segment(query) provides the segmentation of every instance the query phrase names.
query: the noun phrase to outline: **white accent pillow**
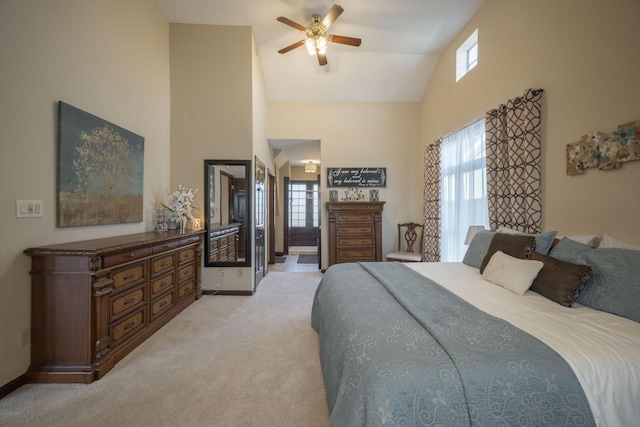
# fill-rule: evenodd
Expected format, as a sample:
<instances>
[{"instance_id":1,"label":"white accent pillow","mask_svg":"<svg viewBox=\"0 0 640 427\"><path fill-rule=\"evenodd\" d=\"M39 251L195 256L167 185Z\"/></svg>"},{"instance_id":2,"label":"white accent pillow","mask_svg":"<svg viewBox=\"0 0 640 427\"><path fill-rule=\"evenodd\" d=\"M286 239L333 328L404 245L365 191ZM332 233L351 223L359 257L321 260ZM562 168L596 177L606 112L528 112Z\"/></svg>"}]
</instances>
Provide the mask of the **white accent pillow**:
<instances>
[{"instance_id":1,"label":"white accent pillow","mask_svg":"<svg viewBox=\"0 0 640 427\"><path fill-rule=\"evenodd\" d=\"M513 257L501 251L497 251L491 258L482 275L483 279L500 286L510 291L519 295L523 295L530 287L540 271L544 267L544 262L533 260L526 260Z\"/></svg>"},{"instance_id":2,"label":"white accent pillow","mask_svg":"<svg viewBox=\"0 0 640 427\"><path fill-rule=\"evenodd\" d=\"M640 250L640 244L636 244L625 241L614 237L606 233L604 233L602 240L597 248L614 248L636 250Z\"/></svg>"}]
</instances>

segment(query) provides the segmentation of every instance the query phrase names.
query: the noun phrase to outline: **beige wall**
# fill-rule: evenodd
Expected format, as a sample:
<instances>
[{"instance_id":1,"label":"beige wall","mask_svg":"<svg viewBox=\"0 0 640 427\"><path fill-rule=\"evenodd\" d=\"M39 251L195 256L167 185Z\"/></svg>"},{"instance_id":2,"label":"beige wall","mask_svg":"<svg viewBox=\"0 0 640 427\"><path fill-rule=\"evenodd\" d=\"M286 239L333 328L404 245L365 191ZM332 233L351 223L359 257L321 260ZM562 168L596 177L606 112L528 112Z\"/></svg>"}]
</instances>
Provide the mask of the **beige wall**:
<instances>
[{"instance_id":1,"label":"beige wall","mask_svg":"<svg viewBox=\"0 0 640 427\"><path fill-rule=\"evenodd\" d=\"M170 44L171 48L171 176L172 186L176 188L180 184L200 190L195 199L195 206L204 207L204 159L254 160L256 154L263 163L271 167L271 156L266 138L266 104L260 67L257 57L251 28L243 26L223 26L180 24L171 24ZM250 291L255 288L251 267L225 268L226 272L219 288L224 291ZM220 268L205 267L203 271L202 289L214 289L220 281ZM204 209L199 214L204 218Z\"/></svg>"},{"instance_id":2,"label":"beige wall","mask_svg":"<svg viewBox=\"0 0 640 427\"><path fill-rule=\"evenodd\" d=\"M380 200L386 202L383 214L383 254L394 250L396 239L396 223L411 220L422 221L422 192L423 182L422 149L419 145L418 134L419 127L418 120L420 104L416 103L316 103L270 102L268 106L269 121L268 138L299 139L316 139L321 141L321 176L326 176L326 167L357 167L366 166L387 168L388 186L380 190ZM321 233L322 245L323 268L327 268L327 230L324 226ZM321 199L323 203L329 199L325 180L321 180ZM323 208L322 224L326 224L326 212Z\"/></svg>"},{"instance_id":3,"label":"beige wall","mask_svg":"<svg viewBox=\"0 0 640 427\"><path fill-rule=\"evenodd\" d=\"M441 56L424 95L421 113L421 144L435 139L483 115L485 111L523 93L526 88L543 88L543 194L544 211L543 226L545 230L558 230L563 234L601 234L605 232L631 241L640 242L640 229L637 225L640 212L640 200L636 188L640 178L640 161L625 163L621 169L610 171L588 170L581 176L567 176L565 170L565 144L579 141L581 136L591 132L615 130L619 124L640 119L640 57L637 53L640 39L640 26L632 23L640 22L640 3L636 0L542 0L533 2L489 0ZM455 79L455 51L476 27L479 32L479 65L457 83Z\"/></svg>"},{"instance_id":4,"label":"beige wall","mask_svg":"<svg viewBox=\"0 0 640 427\"><path fill-rule=\"evenodd\" d=\"M28 247L140 232L150 228L153 203L169 183L169 25L152 0L131 1L127 0L58 0L54 2L30 0L2 0L0 5L0 121L2 152L0 159L0 180L3 184L0 213L0 386L26 373L30 360L30 345L20 347L21 330L30 328L30 259L21 252ZM57 103L63 101L145 137L144 200L145 222L121 225L57 228L55 219ZM44 201L43 218L17 219L15 209L16 199L34 199Z\"/></svg>"}]
</instances>

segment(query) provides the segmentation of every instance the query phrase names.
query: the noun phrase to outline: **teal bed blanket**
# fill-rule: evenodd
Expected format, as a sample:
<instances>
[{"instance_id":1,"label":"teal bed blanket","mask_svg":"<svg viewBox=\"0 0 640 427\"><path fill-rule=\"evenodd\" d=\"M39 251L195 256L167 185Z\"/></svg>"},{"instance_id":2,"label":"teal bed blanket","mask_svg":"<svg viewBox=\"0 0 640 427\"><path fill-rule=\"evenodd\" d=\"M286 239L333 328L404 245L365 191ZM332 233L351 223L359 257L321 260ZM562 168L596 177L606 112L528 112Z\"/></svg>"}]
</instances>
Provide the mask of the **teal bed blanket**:
<instances>
[{"instance_id":1,"label":"teal bed blanket","mask_svg":"<svg viewBox=\"0 0 640 427\"><path fill-rule=\"evenodd\" d=\"M505 321L486 314L431 280L400 263L336 264L327 270L316 292L310 320L320 339L320 356L332 426L495 426L561 426L595 426L587 400L575 375L564 359L542 342Z\"/></svg>"}]
</instances>

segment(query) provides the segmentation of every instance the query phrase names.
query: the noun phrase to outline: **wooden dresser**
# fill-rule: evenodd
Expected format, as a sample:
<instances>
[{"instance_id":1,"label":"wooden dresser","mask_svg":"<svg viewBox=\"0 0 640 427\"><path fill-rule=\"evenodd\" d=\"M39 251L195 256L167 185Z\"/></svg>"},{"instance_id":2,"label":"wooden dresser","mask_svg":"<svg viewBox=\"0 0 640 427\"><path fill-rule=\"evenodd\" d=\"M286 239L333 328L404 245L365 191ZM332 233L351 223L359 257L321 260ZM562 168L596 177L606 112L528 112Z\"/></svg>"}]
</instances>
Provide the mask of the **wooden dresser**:
<instances>
[{"instance_id":1,"label":"wooden dresser","mask_svg":"<svg viewBox=\"0 0 640 427\"><path fill-rule=\"evenodd\" d=\"M328 212L328 232L329 246L328 250L329 266L338 263L365 261L382 261L382 239L381 220L384 202L326 202L326 208Z\"/></svg>"},{"instance_id":2,"label":"wooden dresser","mask_svg":"<svg viewBox=\"0 0 640 427\"><path fill-rule=\"evenodd\" d=\"M32 326L31 365L27 374L28 382L89 383L100 378L120 360L203 294L200 289L203 231L180 233L176 231L144 233L32 248L23 251L32 258Z\"/></svg>"},{"instance_id":3,"label":"wooden dresser","mask_svg":"<svg viewBox=\"0 0 640 427\"><path fill-rule=\"evenodd\" d=\"M209 257L208 262L234 262L238 260L238 254L240 227L242 224L236 223L211 227L208 231L208 251Z\"/></svg>"}]
</instances>

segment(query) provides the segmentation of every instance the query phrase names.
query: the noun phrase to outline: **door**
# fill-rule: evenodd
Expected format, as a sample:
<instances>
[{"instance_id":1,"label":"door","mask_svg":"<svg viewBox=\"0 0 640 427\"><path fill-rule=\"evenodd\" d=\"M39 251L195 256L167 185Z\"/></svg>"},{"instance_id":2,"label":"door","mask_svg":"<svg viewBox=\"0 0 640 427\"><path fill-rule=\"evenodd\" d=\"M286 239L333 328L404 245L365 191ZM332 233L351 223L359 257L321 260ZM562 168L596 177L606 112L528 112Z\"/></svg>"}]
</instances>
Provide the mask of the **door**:
<instances>
[{"instance_id":1,"label":"door","mask_svg":"<svg viewBox=\"0 0 640 427\"><path fill-rule=\"evenodd\" d=\"M266 217L266 170L265 165L255 156L255 283L256 287L266 273L266 246L265 239Z\"/></svg>"},{"instance_id":2,"label":"door","mask_svg":"<svg viewBox=\"0 0 640 427\"><path fill-rule=\"evenodd\" d=\"M317 181L289 181L288 214L288 246L310 246L317 247L319 234L319 194Z\"/></svg>"}]
</instances>

